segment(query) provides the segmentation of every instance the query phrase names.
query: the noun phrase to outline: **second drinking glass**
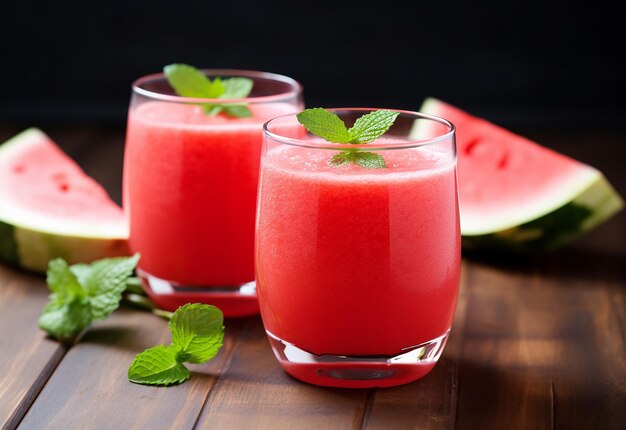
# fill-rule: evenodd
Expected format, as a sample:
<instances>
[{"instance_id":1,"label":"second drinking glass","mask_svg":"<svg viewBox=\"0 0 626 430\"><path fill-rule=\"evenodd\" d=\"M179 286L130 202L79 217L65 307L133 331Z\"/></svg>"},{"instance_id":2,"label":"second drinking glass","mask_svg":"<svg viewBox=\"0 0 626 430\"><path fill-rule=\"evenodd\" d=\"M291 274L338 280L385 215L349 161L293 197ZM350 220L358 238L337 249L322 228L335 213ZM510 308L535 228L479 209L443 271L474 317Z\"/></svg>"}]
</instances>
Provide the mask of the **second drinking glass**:
<instances>
[{"instance_id":1,"label":"second drinking glass","mask_svg":"<svg viewBox=\"0 0 626 430\"><path fill-rule=\"evenodd\" d=\"M458 290L460 265L460 243L454 126L443 119L407 111L396 111L398 116L386 135L367 144L332 144L305 131L292 114L273 119L265 125L265 144L262 158L257 220L256 258L258 291L262 317L271 345L282 367L296 378L315 384L342 387L382 387L403 384L420 378L431 370L442 353L452 322ZM369 109L336 109L326 115L337 115L335 124L343 122L350 127L358 117L366 127L376 121L360 119L375 112ZM327 116L325 121L309 122L318 129L330 130L333 124Z\"/></svg>"},{"instance_id":2,"label":"second drinking glass","mask_svg":"<svg viewBox=\"0 0 626 430\"><path fill-rule=\"evenodd\" d=\"M226 316L241 316L258 312L254 276L254 259L253 255L255 208L260 155L263 137L262 124L271 118L303 109L300 83L284 76L260 72L233 70L205 70L209 78L245 77L254 81L250 97L234 100L189 98L177 96L163 74L150 75L135 81L129 110L124 172L124 205L130 221L130 246L133 252L141 253L139 272L148 295L160 307L172 310L187 302L206 302L220 307ZM252 116L240 118L221 113L211 116L203 108L217 103L234 103L247 106Z\"/></svg>"}]
</instances>

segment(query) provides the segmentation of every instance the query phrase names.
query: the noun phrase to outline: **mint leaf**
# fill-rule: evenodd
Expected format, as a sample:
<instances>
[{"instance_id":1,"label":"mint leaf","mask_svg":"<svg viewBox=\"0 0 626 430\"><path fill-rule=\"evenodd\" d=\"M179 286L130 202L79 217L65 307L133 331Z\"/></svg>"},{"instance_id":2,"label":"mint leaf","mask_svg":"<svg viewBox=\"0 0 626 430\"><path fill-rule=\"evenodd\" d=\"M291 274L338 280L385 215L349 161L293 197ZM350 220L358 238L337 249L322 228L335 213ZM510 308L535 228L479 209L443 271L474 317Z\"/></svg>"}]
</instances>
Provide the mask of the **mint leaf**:
<instances>
[{"instance_id":1,"label":"mint leaf","mask_svg":"<svg viewBox=\"0 0 626 430\"><path fill-rule=\"evenodd\" d=\"M181 383L190 378L190 372L183 364L178 361L179 348L175 346L164 346L160 345L152 348L148 349L137 355L131 364L128 371L128 378L131 382L150 385L169 385Z\"/></svg>"},{"instance_id":2,"label":"mint leaf","mask_svg":"<svg viewBox=\"0 0 626 430\"><path fill-rule=\"evenodd\" d=\"M225 104L222 105L225 112L232 116L240 118L246 117L250 117L253 115L249 108L242 104L238 105L232 104Z\"/></svg>"},{"instance_id":3,"label":"mint leaf","mask_svg":"<svg viewBox=\"0 0 626 430\"><path fill-rule=\"evenodd\" d=\"M384 158L378 154L371 152L350 150L346 150L335 154L329 161L330 166L338 166L352 162L362 167L370 169L375 168L385 168L386 164Z\"/></svg>"},{"instance_id":4,"label":"mint leaf","mask_svg":"<svg viewBox=\"0 0 626 430\"><path fill-rule=\"evenodd\" d=\"M91 321L91 311L89 301L81 287L77 278L68 265L63 259L58 258L50 261L47 273L47 283L52 293L47 304L42 312L38 323L39 327L55 338L63 342L68 341L88 326Z\"/></svg>"},{"instance_id":5,"label":"mint leaf","mask_svg":"<svg viewBox=\"0 0 626 430\"><path fill-rule=\"evenodd\" d=\"M363 151L365 152L355 152L351 161L356 164L362 167L370 169L379 168L387 168L384 158L380 155L376 153Z\"/></svg>"},{"instance_id":6,"label":"mint leaf","mask_svg":"<svg viewBox=\"0 0 626 430\"><path fill-rule=\"evenodd\" d=\"M223 105L211 104L203 104L202 106L204 113L210 116L214 116L218 114L223 111Z\"/></svg>"},{"instance_id":7,"label":"mint leaf","mask_svg":"<svg viewBox=\"0 0 626 430\"><path fill-rule=\"evenodd\" d=\"M399 114L400 113L388 110L378 110L362 116L356 120L355 124L348 131L351 136L351 140L350 143L360 144L369 143L383 135L393 124Z\"/></svg>"},{"instance_id":8,"label":"mint leaf","mask_svg":"<svg viewBox=\"0 0 626 430\"><path fill-rule=\"evenodd\" d=\"M50 261L47 273L47 282L49 288L52 292L39 320L39 327L58 340L67 341L76 336L94 320L103 319L117 308L121 299L121 294L126 287L126 282L134 270L139 258L138 254L132 257L123 257L99 260L91 264L78 264L70 266L62 259L55 259Z\"/></svg>"},{"instance_id":9,"label":"mint leaf","mask_svg":"<svg viewBox=\"0 0 626 430\"><path fill-rule=\"evenodd\" d=\"M58 295L52 294L39 319L38 325L43 330L56 339L63 342L69 341L83 330L88 327L92 320L90 305L88 299L78 296L65 299L61 299Z\"/></svg>"},{"instance_id":10,"label":"mint leaf","mask_svg":"<svg viewBox=\"0 0 626 430\"><path fill-rule=\"evenodd\" d=\"M215 356L223 344L224 331L223 320L223 314L219 309L213 306L200 304L187 304L177 310L170 320L169 325L172 335L172 344L180 347L185 357L186 361L193 363L199 363L207 361Z\"/></svg>"},{"instance_id":11,"label":"mint leaf","mask_svg":"<svg viewBox=\"0 0 626 430\"><path fill-rule=\"evenodd\" d=\"M350 151L343 151L341 152L336 154L330 159L329 164L335 166L337 166L351 162L352 157Z\"/></svg>"},{"instance_id":12,"label":"mint leaf","mask_svg":"<svg viewBox=\"0 0 626 430\"><path fill-rule=\"evenodd\" d=\"M224 329L222 312L216 307L203 304L187 304L177 309L168 324L172 334L172 344L168 346L158 346L145 351L136 356L128 371L128 377L131 382L154 385L167 385L182 382L189 377L189 372L183 364L184 362L201 363L209 360L215 356L223 344Z\"/></svg>"},{"instance_id":13,"label":"mint leaf","mask_svg":"<svg viewBox=\"0 0 626 430\"><path fill-rule=\"evenodd\" d=\"M52 259L48 264L47 277L46 279L49 289L54 293L61 297L67 297L82 294L82 291L78 280L76 276L69 267L66 261L60 258Z\"/></svg>"},{"instance_id":14,"label":"mint leaf","mask_svg":"<svg viewBox=\"0 0 626 430\"><path fill-rule=\"evenodd\" d=\"M297 115L298 121L310 132L332 143L364 144L371 142L384 134L393 124L399 113L388 110L380 110L371 112L358 118L351 129L347 129L344 123L337 115L322 108L306 109ZM350 162L365 168L385 168L386 164L384 159L381 155L371 152L347 149L333 156L329 161L330 166L339 166Z\"/></svg>"},{"instance_id":15,"label":"mint leaf","mask_svg":"<svg viewBox=\"0 0 626 430\"><path fill-rule=\"evenodd\" d=\"M212 82L203 72L191 66L184 64L172 64L164 67L164 73L169 83L174 89L179 96L197 98L217 98L224 92L224 88L219 77Z\"/></svg>"},{"instance_id":16,"label":"mint leaf","mask_svg":"<svg viewBox=\"0 0 626 430\"><path fill-rule=\"evenodd\" d=\"M122 292L126 289L126 280L131 276L133 271L139 260L139 255L137 254L130 258L124 257L105 259L94 262L90 267L90 273L85 276L82 285L90 298L93 319L98 320L106 318L112 312L119 307Z\"/></svg>"},{"instance_id":17,"label":"mint leaf","mask_svg":"<svg viewBox=\"0 0 626 430\"><path fill-rule=\"evenodd\" d=\"M310 132L332 143L351 143L351 136L342 120L337 115L322 108L314 108L312 109L307 109L297 114L298 121Z\"/></svg>"},{"instance_id":18,"label":"mint leaf","mask_svg":"<svg viewBox=\"0 0 626 430\"><path fill-rule=\"evenodd\" d=\"M253 82L251 79L239 77L234 77L223 80L224 92L218 97L231 99L238 98L244 98L248 96L251 92L253 87Z\"/></svg>"},{"instance_id":19,"label":"mint leaf","mask_svg":"<svg viewBox=\"0 0 626 430\"><path fill-rule=\"evenodd\" d=\"M371 112L358 118L355 123L350 129L346 129L344 122L337 115L322 108L314 108L303 111L297 114L298 121L310 132L332 143L339 143L362 144L371 142L384 134L393 124L399 113L388 110L380 110Z\"/></svg>"},{"instance_id":20,"label":"mint leaf","mask_svg":"<svg viewBox=\"0 0 626 430\"><path fill-rule=\"evenodd\" d=\"M164 67L164 74L168 82L179 96L197 98L225 98L229 99L244 98L248 97L253 87L253 80L241 77L235 77L222 80L221 78L217 77L212 81L201 71L192 66L184 64L172 64ZM212 116L216 115L223 111L231 116L238 117L251 117L252 113L245 103L230 104L208 103L203 103L201 106L206 114Z\"/></svg>"}]
</instances>

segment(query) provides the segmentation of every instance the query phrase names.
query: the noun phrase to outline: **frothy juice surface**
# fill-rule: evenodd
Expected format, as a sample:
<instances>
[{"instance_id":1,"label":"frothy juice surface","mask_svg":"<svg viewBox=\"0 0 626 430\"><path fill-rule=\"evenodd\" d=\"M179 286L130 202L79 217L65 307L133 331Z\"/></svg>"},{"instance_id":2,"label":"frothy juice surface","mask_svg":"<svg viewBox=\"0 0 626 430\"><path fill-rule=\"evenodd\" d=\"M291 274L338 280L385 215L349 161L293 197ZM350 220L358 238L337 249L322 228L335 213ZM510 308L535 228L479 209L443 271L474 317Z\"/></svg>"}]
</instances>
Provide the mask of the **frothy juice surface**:
<instances>
[{"instance_id":1,"label":"frothy juice surface","mask_svg":"<svg viewBox=\"0 0 626 430\"><path fill-rule=\"evenodd\" d=\"M425 148L376 152L384 157L388 168L369 170L351 163L336 167L327 164L335 151L284 146L269 149L262 163L257 239L257 287L265 328L280 338L314 354L357 355L396 355L404 349L441 336L450 328L458 290L460 259L460 240L454 164L447 155Z\"/></svg>"},{"instance_id":2,"label":"frothy juice surface","mask_svg":"<svg viewBox=\"0 0 626 430\"><path fill-rule=\"evenodd\" d=\"M273 117L295 111L294 106L285 103L255 104L248 105L254 116L247 118L235 118L224 115L210 116L205 114L200 106L151 101L132 108L129 114L125 160L124 205L130 220L130 244L133 252L141 252L140 268L162 279L189 285L235 285L254 280L254 259L253 254L255 209L262 138L262 124Z\"/></svg>"}]
</instances>

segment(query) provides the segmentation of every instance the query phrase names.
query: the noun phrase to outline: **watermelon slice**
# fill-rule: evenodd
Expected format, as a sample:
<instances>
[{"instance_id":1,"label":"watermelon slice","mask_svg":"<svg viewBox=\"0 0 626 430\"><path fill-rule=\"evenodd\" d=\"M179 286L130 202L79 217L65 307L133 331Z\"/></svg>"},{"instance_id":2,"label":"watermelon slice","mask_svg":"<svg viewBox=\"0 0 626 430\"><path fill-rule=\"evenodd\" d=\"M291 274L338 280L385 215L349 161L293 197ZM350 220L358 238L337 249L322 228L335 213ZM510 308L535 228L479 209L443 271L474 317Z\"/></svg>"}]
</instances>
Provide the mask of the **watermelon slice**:
<instances>
[{"instance_id":1,"label":"watermelon slice","mask_svg":"<svg viewBox=\"0 0 626 430\"><path fill-rule=\"evenodd\" d=\"M601 173L594 168L551 150L482 119L473 116L437 99L429 98L422 104L421 112L445 118L455 124L457 131L458 170L463 246L467 248L481 248L506 249L524 252L540 252L555 249L607 219L623 207L623 201ZM414 127L413 136L418 138L425 130Z\"/></svg>"},{"instance_id":2,"label":"watermelon slice","mask_svg":"<svg viewBox=\"0 0 626 430\"><path fill-rule=\"evenodd\" d=\"M62 257L71 263L86 262L105 257L128 255L127 239L128 235L127 224L121 208L112 201L102 187L84 173L51 139L38 129L31 128L0 145L0 257L6 261L34 271L45 271L49 260L56 257Z\"/></svg>"}]
</instances>

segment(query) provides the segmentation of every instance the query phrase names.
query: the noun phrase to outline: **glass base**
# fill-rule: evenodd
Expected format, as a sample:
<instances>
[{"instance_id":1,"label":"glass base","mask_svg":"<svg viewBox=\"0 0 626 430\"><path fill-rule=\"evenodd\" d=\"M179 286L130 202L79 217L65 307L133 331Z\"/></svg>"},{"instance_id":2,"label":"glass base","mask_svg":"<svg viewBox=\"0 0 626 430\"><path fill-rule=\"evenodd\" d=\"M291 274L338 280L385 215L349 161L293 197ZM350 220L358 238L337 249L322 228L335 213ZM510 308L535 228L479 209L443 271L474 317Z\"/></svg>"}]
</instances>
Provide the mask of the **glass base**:
<instances>
[{"instance_id":1,"label":"glass base","mask_svg":"<svg viewBox=\"0 0 626 430\"><path fill-rule=\"evenodd\" d=\"M450 331L435 339L413 346L405 348L396 356L370 356L364 357L326 354L322 355L316 355L299 348L293 344L283 340L266 330L272 348L280 364L284 370L294 377L308 383L325 386L351 388L392 387L412 382L426 375L435 365L442 353Z\"/></svg>"},{"instance_id":2,"label":"glass base","mask_svg":"<svg viewBox=\"0 0 626 430\"><path fill-rule=\"evenodd\" d=\"M144 290L157 307L170 311L174 311L179 307L188 303L201 303L213 305L221 309L225 317L241 317L259 314L259 308L256 290L256 285L255 281L233 286L187 286L153 276L141 269L137 269Z\"/></svg>"}]
</instances>

